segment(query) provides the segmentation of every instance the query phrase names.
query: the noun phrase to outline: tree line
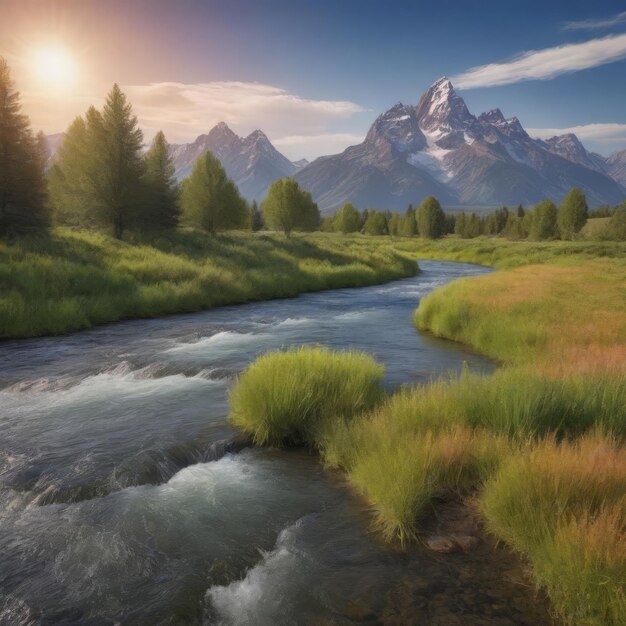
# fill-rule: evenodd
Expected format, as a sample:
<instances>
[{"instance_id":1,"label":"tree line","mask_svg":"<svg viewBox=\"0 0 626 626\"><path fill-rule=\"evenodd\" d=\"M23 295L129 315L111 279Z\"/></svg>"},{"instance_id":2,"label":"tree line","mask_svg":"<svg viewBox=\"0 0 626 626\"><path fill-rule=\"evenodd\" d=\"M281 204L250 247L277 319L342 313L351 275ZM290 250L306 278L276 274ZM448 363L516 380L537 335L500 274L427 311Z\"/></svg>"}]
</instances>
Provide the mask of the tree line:
<instances>
[{"instance_id":1,"label":"tree line","mask_svg":"<svg viewBox=\"0 0 626 626\"><path fill-rule=\"evenodd\" d=\"M148 150L144 153L144 138L131 104L116 83L110 91L101 110L91 107L71 123L50 165L44 134L33 135L28 118L21 113L20 96L14 87L7 62L0 57L0 234L11 237L45 230L51 225L106 228L118 239L122 239L127 231L155 232L176 228L179 224L193 226L212 234L224 230L249 228L259 230L265 227L282 231L288 236L293 230L313 230L319 227L320 213L309 193L301 189L295 180L288 178L273 182L260 209L255 202L248 204L215 156L210 151L198 158L189 177L179 185L164 132L158 131Z\"/></svg>"},{"instance_id":2,"label":"tree line","mask_svg":"<svg viewBox=\"0 0 626 626\"><path fill-rule=\"evenodd\" d=\"M230 229L279 230L287 236L295 230L309 231L318 229L348 233L362 232L374 236L386 235L435 239L453 233L460 237L503 236L513 239L572 239L580 232L590 215L584 192L572 188L558 208L551 200L544 200L530 210L501 208L489 214L445 213L435 196L427 196L415 210L411 204L404 213L367 209L359 211L348 202L332 216L321 219L319 209L310 196L292 177L274 181L260 207L256 202L248 204L215 156L209 151L197 159L190 175L179 185L165 135L160 130L144 153L144 138L131 104L116 83L110 91L101 110L91 107L71 123L56 154L50 164L45 135L33 135L28 118L21 111L19 92L15 90L6 61L0 57L0 234L11 237L47 229L51 224L107 229L120 240L129 229L152 233L189 225L211 234ZM625 202L617 208L603 207L595 212L609 220L600 237L626 240L626 206Z\"/></svg>"},{"instance_id":3,"label":"tree line","mask_svg":"<svg viewBox=\"0 0 626 626\"><path fill-rule=\"evenodd\" d=\"M354 233L359 232L377 237L382 235L436 239L452 233L461 238L473 238L481 236L499 236L517 240L525 239L536 240L575 239L590 218L605 217L608 221L595 236L603 239L626 240L626 201L615 207L604 207L589 211L584 192L574 187L565 197L559 206L549 200L544 200L528 210L520 205L514 210L504 206L489 213L479 214L475 212L445 213L436 198L430 195L415 209L410 204L405 213L367 209L359 211L350 203L345 204L333 215L322 219L321 230L329 232Z\"/></svg>"}]
</instances>

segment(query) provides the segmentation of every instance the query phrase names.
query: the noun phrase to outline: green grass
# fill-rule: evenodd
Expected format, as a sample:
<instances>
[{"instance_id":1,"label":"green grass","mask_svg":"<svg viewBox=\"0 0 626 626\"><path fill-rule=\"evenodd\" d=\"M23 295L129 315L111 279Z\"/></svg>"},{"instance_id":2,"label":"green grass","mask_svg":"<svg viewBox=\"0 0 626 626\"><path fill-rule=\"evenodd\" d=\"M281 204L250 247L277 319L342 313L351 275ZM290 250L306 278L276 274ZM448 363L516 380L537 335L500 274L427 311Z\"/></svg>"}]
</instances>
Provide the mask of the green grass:
<instances>
[{"instance_id":1,"label":"green grass","mask_svg":"<svg viewBox=\"0 0 626 626\"><path fill-rule=\"evenodd\" d=\"M302 292L369 285L412 275L418 270L414 260L393 250L389 239L372 246L365 237L346 238L329 236L299 235L287 239L275 234L228 233L213 238L196 231L177 231L146 241L122 242L100 234L56 228L48 237L20 239L12 243L0 242L0 339L60 334L126 318L154 317L172 313L196 311L223 305L294 296Z\"/></svg>"},{"instance_id":2,"label":"green grass","mask_svg":"<svg viewBox=\"0 0 626 626\"><path fill-rule=\"evenodd\" d=\"M230 393L230 419L233 424L250 435L257 444L279 445L286 442L290 443L315 445L324 422L340 416L347 418L371 408L380 400L383 392L380 384L384 373L384 367L376 363L372 357L358 352L335 352L320 346L312 346L265 354L252 363L240 376Z\"/></svg>"},{"instance_id":3,"label":"green grass","mask_svg":"<svg viewBox=\"0 0 626 626\"><path fill-rule=\"evenodd\" d=\"M486 484L481 499L481 507L489 529L530 559L537 582L546 589L554 607L567 623L578 626L618 626L626 622L626 456L623 449L615 440L596 434L592 434L572 443L566 442L559 443L549 438L511 457Z\"/></svg>"},{"instance_id":4,"label":"green grass","mask_svg":"<svg viewBox=\"0 0 626 626\"><path fill-rule=\"evenodd\" d=\"M569 438L600 428L622 438L626 433L626 386L623 381L610 376L589 380L585 378L553 380L519 369L506 368L487 378L465 372L458 378L400 390L367 415L348 421L333 421L320 436L319 444L327 465L345 469L351 482L371 503L376 513L377 525L388 539L399 539L402 543L415 535L420 517L434 498L480 486L514 450L553 435Z\"/></svg>"},{"instance_id":5,"label":"green grass","mask_svg":"<svg viewBox=\"0 0 626 626\"><path fill-rule=\"evenodd\" d=\"M555 264L579 264L591 260L602 258L614 259L626 264L626 242L568 241L511 241L501 238L480 237L475 239L465 239L449 236L439 240L429 241L417 238L413 239L401 238L396 243L396 250L409 252L418 258L457 261L485 265L501 269L509 269L525 265L550 263Z\"/></svg>"},{"instance_id":6,"label":"green grass","mask_svg":"<svg viewBox=\"0 0 626 626\"><path fill-rule=\"evenodd\" d=\"M557 614L568 624L586 626L626 624L626 480L624 442L626 435L626 245L582 242L508 242L500 240L460 240L451 238L441 241L397 240L395 250L415 257L457 260L513 269L449 284L424 299L414 317L419 328L465 343L501 361L505 365L488 378L465 372L460 376L398 391L363 413L342 418L343 409L315 410L311 429L298 422L301 439L319 449L326 466L344 469L351 484L372 506L377 528L387 540L405 543L418 536L420 519L440 498L461 497L477 503L491 532L530 559L536 584L547 591ZM306 419L309 399L323 394L325 382L301 395L298 414ZM277 384L269 398L280 396Z\"/></svg>"}]
</instances>

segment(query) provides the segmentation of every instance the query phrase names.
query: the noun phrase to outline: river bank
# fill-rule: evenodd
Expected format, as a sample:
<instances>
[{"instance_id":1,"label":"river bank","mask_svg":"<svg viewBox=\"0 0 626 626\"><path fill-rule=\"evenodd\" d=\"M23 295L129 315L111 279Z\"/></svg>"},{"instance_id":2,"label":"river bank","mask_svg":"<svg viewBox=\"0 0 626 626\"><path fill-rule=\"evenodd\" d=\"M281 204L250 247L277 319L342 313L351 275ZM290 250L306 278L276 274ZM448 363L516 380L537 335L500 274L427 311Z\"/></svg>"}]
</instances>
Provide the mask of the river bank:
<instances>
[{"instance_id":1,"label":"river bank","mask_svg":"<svg viewBox=\"0 0 626 626\"><path fill-rule=\"evenodd\" d=\"M301 234L285 239L283 235L233 232L212 237L193 230L164 233L157 239L123 242L101 234L58 227L46 236L19 239L12 243L0 242L0 339L57 335L123 319L156 317L174 313L190 312L234 304L295 296L300 293L330 289L367 286L413 275L418 271L414 259L396 252L388 240L374 242L364 238L321 237Z\"/></svg>"},{"instance_id":2,"label":"river bank","mask_svg":"<svg viewBox=\"0 0 626 626\"><path fill-rule=\"evenodd\" d=\"M388 549L369 530L369 514L336 474L325 473L317 457L304 450L286 451L257 448L221 455L221 447L236 433L227 420L227 392L233 380L254 358L270 349L322 343L337 349L361 349L373 353L386 367L383 384L388 390L461 371L465 363L475 373L492 372L493 362L448 341L415 334L410 314L420 297L451 280L491 271L475 266L427 261L416 276L376 286L311 293L288 299L260 302L146 320L129 320L68 335L3 342L0 346L0 398L3 435L0 453L0 603L10 623L89 623L126 622L149 624L164 620L195 624L352 624L381 622L384 615L409 615L412 600L429 603L432 620L470 612L473 618L487 615L494 624L505 624L506 597L517 596L520 605L535 605L534 591L515 582L502 582L495 573L510 569L498 553L484 565L477 558L468 572L466 595L462 602L457 595L462 585L455 572L465 553L441 554L417 547L408 554ZM406 577L433 580L433 586L415 587ZM471 585L470 578L482 571L486 583Z\"/></svg>"},{"instance_id":3,"label":"river bank","mask_svg":"<svg viewBox=\"0 0 626 626\"><path fill-rule=\"evenodd\" d=\"M624 441L626 434L626 276L623 246L608 249L556 243L533 246L535 264L523 266L525 248L512 244L508 260L504 244L474 240L465 251L456 240L423 244L432 253L522 267L450 283L422 299L415 315L419 329L462 342L504 363L504 368L485 378L466 373L395 392L372 410L356 416L333 415L319 407L299 406L299 414L306 416L324 415L323 423L301 426L328 466L342 468L352 486L372 507L375 527L387 541L407 545L424 538L424 524L442 499L453 497L475 502L488 530L530 560L536 586L548 593L553 608L565 623L595 626L619 626L626 618L626 600L623 584L626 568L626 531ZM256 430L263 429L266 414L275 417L272 388L267 386L262 410L250 415ZM312 377L298 380L300 396L312 403L317 397ZM278 438L283 436L278 425L272 426ZM280 395L287 398L290 392L281 387ZM248 383L245 373L239 384Z\"/></svg>"}]
</instances>

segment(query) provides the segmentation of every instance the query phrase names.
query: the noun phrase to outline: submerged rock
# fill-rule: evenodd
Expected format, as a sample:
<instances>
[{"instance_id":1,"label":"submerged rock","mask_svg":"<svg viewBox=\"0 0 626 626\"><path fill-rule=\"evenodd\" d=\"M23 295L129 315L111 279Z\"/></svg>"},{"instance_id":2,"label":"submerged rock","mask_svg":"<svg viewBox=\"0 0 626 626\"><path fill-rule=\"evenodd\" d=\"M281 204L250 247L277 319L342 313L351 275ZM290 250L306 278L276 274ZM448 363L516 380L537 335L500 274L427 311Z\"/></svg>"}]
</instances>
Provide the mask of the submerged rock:
<instances>
[{"instance_id":1,"label":"submerged rock","mask_svg":"<svg viewBox=\"0 0 626 626\"><path fill-rule=\"evenodd\" d=\"M468 551L478 546L479 540L476 536L457 534L450 535L432 535L423 539L424 544L432 551L444 553L458 551Z\"/></svg>"}]
</instances>

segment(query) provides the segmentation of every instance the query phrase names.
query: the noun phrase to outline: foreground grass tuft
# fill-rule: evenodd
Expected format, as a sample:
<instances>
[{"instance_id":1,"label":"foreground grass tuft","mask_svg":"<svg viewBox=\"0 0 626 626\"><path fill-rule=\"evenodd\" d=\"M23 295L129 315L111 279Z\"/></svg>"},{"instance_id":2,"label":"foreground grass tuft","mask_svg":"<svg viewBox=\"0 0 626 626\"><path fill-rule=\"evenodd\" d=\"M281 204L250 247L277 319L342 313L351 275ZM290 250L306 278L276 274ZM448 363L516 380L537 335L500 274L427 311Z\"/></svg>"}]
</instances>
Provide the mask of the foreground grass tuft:
<instances>
[{"instance_id":1,"label":"foreground grass tuft","mask_svg":"<svg viewBox=\"0 0 626 626\"><path fill-rule=\"evenodd\" d=\"M549 438L510 458L486 484L481 499L481 507L489 529L530 559L537 582L547 590L554 607L569 623L584 626L616 626L626 623L626 455L613 438L591 433L575 442L558 442L553 438Z\"/></svg>"},{"instance_id":2,"label":"foreground grass tuft","mask_svg":"<svg viewBox=\"0 0 626 626\"><path fill-rule=\"evenodd\" d=\"M318 432L326 421L341 416L347 418L373 407L381 398L383 393L381 383L384 372L383 366L376 363L372 357L358 352L335 352L323 347L304 347L281 352L270 352L259 358L242 373L230 394L230 419L233 424L252 436L256 444L279 445L286 442L290 443L316 445Z\"/></svg>"}]
</instances>

